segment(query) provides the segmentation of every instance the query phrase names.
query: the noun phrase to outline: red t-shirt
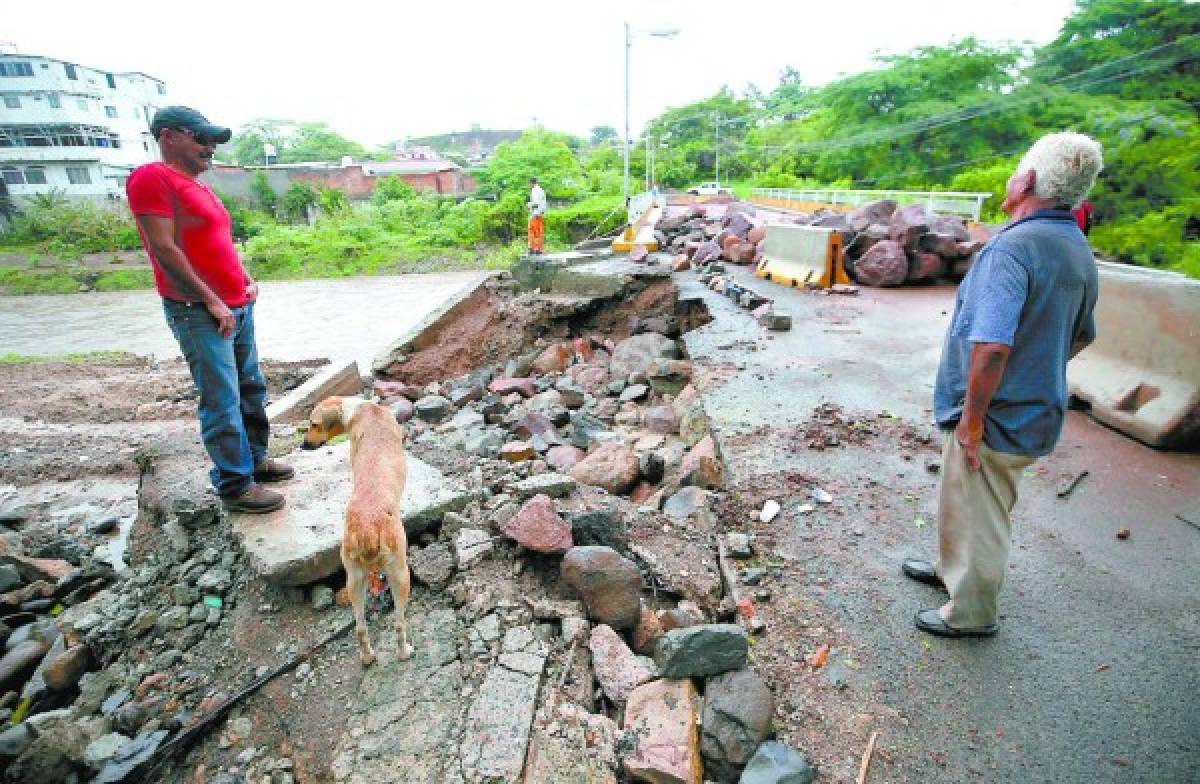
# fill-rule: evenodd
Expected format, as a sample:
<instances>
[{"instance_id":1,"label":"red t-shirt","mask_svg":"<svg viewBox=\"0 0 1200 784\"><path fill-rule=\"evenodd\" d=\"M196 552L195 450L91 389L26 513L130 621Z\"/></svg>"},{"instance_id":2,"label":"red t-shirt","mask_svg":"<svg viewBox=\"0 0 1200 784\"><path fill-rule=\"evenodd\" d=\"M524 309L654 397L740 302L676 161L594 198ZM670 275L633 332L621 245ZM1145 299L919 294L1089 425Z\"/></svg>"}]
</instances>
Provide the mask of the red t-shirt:
<instances>
[{"instance_id":1,"label":"red t-shirt","mask_svg":"<svg viewBox=\"0 0 1200 784\"><path fill-rule=\"evenodd\" d=\"M142 165L132 172L126 185L129 206L134 215L148 215L175 219L175 241L189 261L197 276L229 307L240 307L248 302L245 290L247 277L232 240L230 216L221 201L208 185L179 173L162 162ZM154 256L139 225L138 230L152 265L157 289L161 296L178 301L189 301L195 298L180 293Z\"/></svg>"}]
</instances>

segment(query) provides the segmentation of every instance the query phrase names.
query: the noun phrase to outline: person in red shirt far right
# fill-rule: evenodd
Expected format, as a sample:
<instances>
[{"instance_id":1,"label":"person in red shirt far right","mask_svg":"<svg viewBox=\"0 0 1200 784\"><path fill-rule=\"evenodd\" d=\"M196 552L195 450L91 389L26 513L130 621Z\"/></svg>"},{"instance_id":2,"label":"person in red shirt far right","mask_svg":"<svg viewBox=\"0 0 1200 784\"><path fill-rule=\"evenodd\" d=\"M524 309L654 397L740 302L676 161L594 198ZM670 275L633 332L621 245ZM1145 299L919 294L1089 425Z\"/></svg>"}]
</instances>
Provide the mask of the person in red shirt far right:
<instances>
[{"instance_id":1,"label":"person in red shirt far right","mask_svg":"<svg viewBox=\"0 0 1200 784\"><path fill-rule=\"evenodd\" d=\"M264 514L285 506L284 495L263 487L262 483L285 481L295 474L291 467L267 457L269 426L265 408L267 386L260 368L254 330L253 310L259 288L243 267L232 240L230 216L217 195L197 177L210 167L215 145L229 141L231 130L210 123L201 113L187 107L173 106L158 110L150 126L160 148L162 161L137 167L126 183L127 198L152 267L168 324L178 343L200 393L198 409L202 440L214 465L209 475L227 511Z\"/></svg>"}]
</instances>

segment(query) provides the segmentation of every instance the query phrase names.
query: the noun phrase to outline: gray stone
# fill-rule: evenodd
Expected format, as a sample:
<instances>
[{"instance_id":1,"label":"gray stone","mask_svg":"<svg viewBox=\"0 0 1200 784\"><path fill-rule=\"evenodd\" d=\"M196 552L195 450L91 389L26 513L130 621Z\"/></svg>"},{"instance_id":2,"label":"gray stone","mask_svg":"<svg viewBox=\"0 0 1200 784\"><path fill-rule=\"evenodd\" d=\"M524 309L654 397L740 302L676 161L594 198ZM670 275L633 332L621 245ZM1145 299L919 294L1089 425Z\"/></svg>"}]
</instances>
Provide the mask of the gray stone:
<instances>
[{"instance_id":1,"label":"gray stone","mask_svg":"<svg viewBox=\"0 0 1200 784\"><path fill-rule=\"evenodd\" d=\"M11 591L21 587L22 583L20 572L15 565L9 564L0 565L0 593Z\"/></svg>"},{"instance_id":2,"label":"gray stone","mask_svg":"<svg viewBox=\"0 0 1200 784\"><path fill-rule=\"evenodd\" d=\"M568 496L576 488L577 482L571 477L559 473L549 472L530 477L512 484L508 489L513 494L522 499L526 499L538 495L545 495L555 498L562 498Z\"/></svg>"},{"instance_id":3,"label":"gray stone","mask_svg":"<svg viewBox=\"0 0 1200 784\"><path fill-rule=\"evenodd\" d=\"M635 563L610 548L599 546L576 547L571 549L563 559L561 570L563 580L575 590L583 600L590 619L607 624L616 629L630 629L636 624L640 615L641 575Z\"/></svg>"},{"instance_id":4,"label":"gray stone","mask_svg":"<svg viewBox=\"0 0 1200 784\"><path fill-rule=\"evenodd\" d=\"M156 624L161 633L168 634L172 631L178 630L184 628L189 623L189 608L181 606L174 606L169 609L160 616Z\"/></svg>"},{"instance_id":5,"label":"gray stone","mask_svg":"<svg viewBox=\"0 0 1200 784\"><path fill-rule=\"evenodd\" d=\"M451 580L455 573L456 567L454 555L447 544L442 542L436 542L427 547L411 549L409 553L409 565L414 578L419 582L434 588L442 588Z\"/></svg>"},{"instance_id":6,"label":"gray stone","mask_svg":"<svg viewBox=\"0 0 1200 784\"><path fill-rule=\"evenodd\" d=\"M418 400L415 405L415 413L417 418L427 422L441 422L454 407L453 403L448 399L440 395L429 395Z\"/></svg>"},{"instance_id":7,"label":"gray stone","mask_svg":"<svg viewBox=\"0 0 1200 784\"><path fill-rule=\"evenodd\" d=\"M116 784L125 780L137 769L150 760L154 753L170 733L166 730L159 730L138 737L123 745L93 780L91 784Z\"/></svg>"},{"instance_id":8,"label":"gray stone","mask_svg":"<svg viewBox=\"0 0 1200 784\"><path fill-rule=\"evenodd\" d=\"M231 515L234 532L248 555L251 567L258 575L276 583L290 586L305 585L332 575L342 568L340 554L345 510L352 484L348 457L349 443L344 442L333 446L297 454L291 462L298 475L289 492L289 503L280 511L263 515ZM448 480L441 472L410 454L407 458L408 477L401 503L401 514L407 534L413 539L440 521L445 512L463 510L472 496L459 482Z\"/></svg>"},{"instance_id":9,"label":"gray stone","mask_svg":"<svg viewBox=\"0 0 1200 784\"><path fill-rule=\"evenodd\" d=\"M31 639L23 642L9 650L0 660L0 694L13 690L19 692L27 681L32 675L50 648L50 644L37 640Z\"/></svg>"},{"instance_id":10,"label":"gray stone","mask_svg":"<svg viewBox=\"0 0 1200 784\"><path fill-rule=\"evenodd\" d=\"M709 424L708 419L701 405L695 404L685 409L680 415L679 428L680 437L689 449L693 447L702 440L709 433Z\"/></svg>"},{"instance_id":11,"label":"gray stone","mask_svg":"<svg viewBox=\"0 0 1200 784\"><path fill-rule=\"evenodd\" d=\"M729 549L729 553L733 558L744 559L749 558L753 556L753 549L750 536L744 533L736 532L731 532L726 535L726 541Z\"/></svg>"},{"instance_id":12,"label":"gray stone","mask_svg":"<svg viewBox=\"0 0 1200 784\"><path fill-rule=\"evenodd\" d=\"M704 758L706 774L715 779L733 781L770 731L774 708L773 696L762 679L753 670L746 669L728 672L709 678L706 685L701 740L701 752Z\"/></svg>"},{"instance_id":13,"label":"gray stone","mask_svg":"<svg viewBox=\"0 0 1200 784\"><path fill-rule=\"evenodd\" d=\"M815 767L809 765L803 754L777 741L768 741L760 744L743 771L739 784L811 784L815 781L817 773Z\"/></svg>"},{"instance_id":14,"label":"gray stone","mask_svg":"<svg viewBox=\"0 0 1200 784\"><path fill-rule=\"evenodd\" d=\"M481 457L497 457L505 441L503 432L493 428L473 428L463 433L463 450L469 454Z\"/></svg>"},{"instance_id":15,"label":"gray stone","mask_svg":"<svg viewBox=\"0 0 1200 784\"><path fill-rule=\"evenodd\" d=\"M19 756L29 745L34 739L28 723L24 722L0 732L0 758L11 758Z\"/></svg>"},{"instance_id":16,"label":"gray stone","mask_svg":"<svg viewBox=\"0 0 1200 784\"><path fill-rule=\"evenodd\" d=\"M228 590L232 583L232 576L229 570L219 567L214 567L200 576L196 583L197 587L201 592L208 593L223 594Z\"/></svg>"},{"instance_id":17,"label":"gray stone","mask_svg":"<svg viewBox=\"0 0 1200 784\"><path fill-rule=\"evenodd\" d=\"M676 521L685 521L701 510L706 508L709 492L700 487L691 486L682 488L665 501L663 508L664 514Z\"/></svg>"},{"instance_id":18,"label":"gray stone","mask_svg":"<svg viewBox=\"0 0 1200 784\"><path fill-rule=\"evenodd\" d=\"M743 629L735 624L704 624L666 632L660 640L655 652L655 660L661 676L667 678L701 677L744 668L748 652L747 635Z\"/></svg>"},{"instance_id":19,"label":"gray stone","mask_svg":"<svg viewBox=\"0 0 1200 784\"><path fill-rule=\"evenodd\" d=\"M487 532L472 528L462 528L455 540L456 561L460 570L464 570L468 568L492 551L493 545Z\"/></svg>"},{"instance_id":20,"label":"gray stone","mask_svg":"<svg viewBox=\"0 0 1200 784\"><path fill-rule=\"evenodd\" d=\"M90 767L96 770L103 768L117 753L122 746L130 741L130 738L119 733L108 733L91 742L84 751L84 762Z\"/></svg>"},{"instance_id":21,"label":"gray stone","mask_svg":"<svg viewBox=\"0 0 1200 784\"><path fill-rule=\"evenodd\" d=\"M575 546L603 546L619 551L627 551L629 546L627 528L624 520L616 509L599 509L578 513L571 518L572 536Z\"/></svg>"},{"instance_id":22,"label":"gray stone","mask_svg":"<svg viewBox=\"0 0 1200 784\"><path fill-rule=\"evenodd\" d=\"M622 402L639 401L646 397L649 392L649 387L645 384L635 384L625 388L624 390L620 392L619 399Z\"/></svg>"},{"instance_id":23,"label":"gray stone","mask_svg":"<svg viewBox=\"0 0 1200 784\"><path fill-rule=\"evenodd\" d=\"M313 586L311 593L311 604L314 609L320 611L327 609L333 606L335 595L333 589L326 585L320 584Z\"/></svg>"},{"instance_id":24,"label":"gray stone","mask_svg":"<svg viewBox=\"0 0 1200 784\"><path fill-rule=\"evenodd\" d=\"M624 379L634 372L645 372L649 364L655 359L664 358L672 359L678 357L678 350L674 341L661 334L648 332L622 340L615 346L610 363L611 377Z\"/></svg>"},{"instance_id":25,"label":"gray stone","mask_svg":"<svg viewBox=\"0 0 1200 784\"><path fill-rule=\"evenodd\" d=\"M791 315L774 310L772 310L763 316L763 322L767 329L773 331L787 331L791 329L792 323Z\"/></svg>"}]
</instances>

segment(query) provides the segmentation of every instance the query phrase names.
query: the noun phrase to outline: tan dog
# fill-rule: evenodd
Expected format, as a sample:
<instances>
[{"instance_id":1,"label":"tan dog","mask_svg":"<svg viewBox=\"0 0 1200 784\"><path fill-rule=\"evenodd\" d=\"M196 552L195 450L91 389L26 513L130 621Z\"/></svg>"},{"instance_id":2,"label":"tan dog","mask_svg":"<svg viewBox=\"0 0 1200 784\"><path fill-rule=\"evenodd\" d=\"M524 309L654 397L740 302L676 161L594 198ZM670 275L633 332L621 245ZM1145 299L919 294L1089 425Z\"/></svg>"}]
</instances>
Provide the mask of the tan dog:
<instances>
[{"instance_id":1,"label":"tan dog","mask_svg":"<svg viewBox=\"0 0 1200 784\"><path fill-rule=\"evenodd\" d=\"M346 512L341 558L347 574L347 588L353 609L361 662L367 667L376 660L365 619L365 599L368 576L382 570L386 575L395 603L395 618L399 659L408 659L413 651L406 638L405 610L410 591L406 536L400 514L400 502L405 485L407 472L402 430L389 410L377 404L351 397L330 397L318 404L311 413L309 427L302 446L307 449L317 448L333 437L348 431L351 438L352 491Z\"/></svg>"}]
</instances>

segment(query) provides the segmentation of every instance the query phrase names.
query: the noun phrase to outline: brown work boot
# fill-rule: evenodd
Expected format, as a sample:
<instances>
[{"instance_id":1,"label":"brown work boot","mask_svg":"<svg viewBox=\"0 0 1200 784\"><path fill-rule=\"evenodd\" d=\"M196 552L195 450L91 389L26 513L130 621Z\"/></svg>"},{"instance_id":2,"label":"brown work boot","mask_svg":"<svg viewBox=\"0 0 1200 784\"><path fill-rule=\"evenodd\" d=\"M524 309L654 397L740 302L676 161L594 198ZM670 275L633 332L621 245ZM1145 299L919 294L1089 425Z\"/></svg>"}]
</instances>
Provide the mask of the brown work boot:
<instances>
[{"instance_id":1,"label":"brown work boot","mask_svg":"<svg viewBox=\"0 0 1200 784\"><path fill-rule=\"evenodd\" d=\"M275 511L283 507L286 501L282 494L255 484L239 496L223 498L223 506L228 512L255 514L261 514Z\"/></svg>"},{"instance_id":2,"label":"brown work boot","mask_svg":"<svg viewBox=\"0 0 1200 784\"><path fill-rule=\"evenodd\" d=\"M295 471L291 466L273 459L267 459L254 467L253 477L256 482L263 483L269 483L285 481L294 477Z\"/></svg>"}]
</instances>

